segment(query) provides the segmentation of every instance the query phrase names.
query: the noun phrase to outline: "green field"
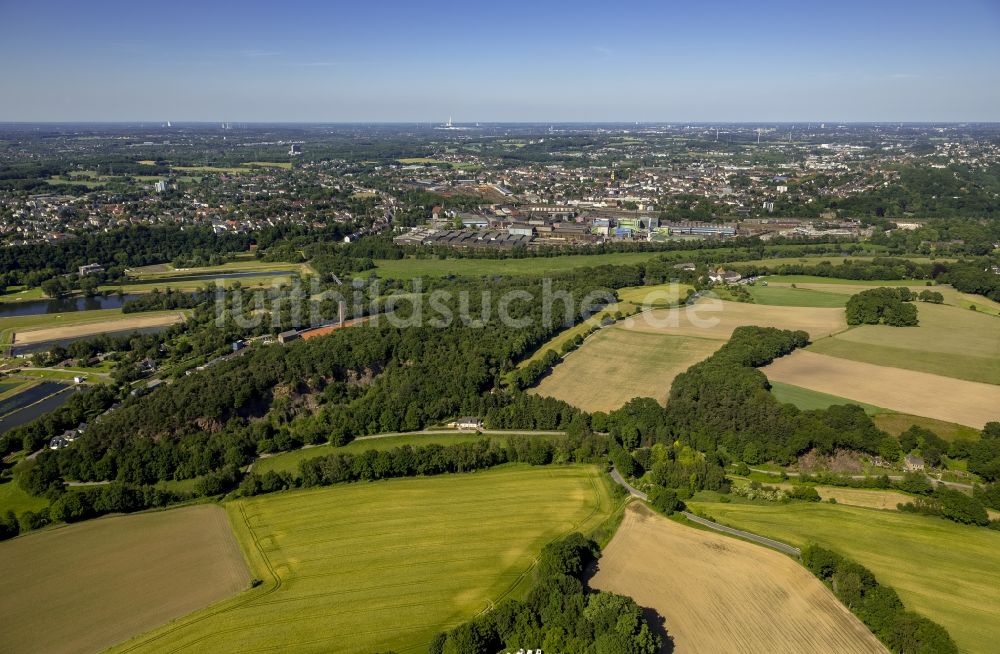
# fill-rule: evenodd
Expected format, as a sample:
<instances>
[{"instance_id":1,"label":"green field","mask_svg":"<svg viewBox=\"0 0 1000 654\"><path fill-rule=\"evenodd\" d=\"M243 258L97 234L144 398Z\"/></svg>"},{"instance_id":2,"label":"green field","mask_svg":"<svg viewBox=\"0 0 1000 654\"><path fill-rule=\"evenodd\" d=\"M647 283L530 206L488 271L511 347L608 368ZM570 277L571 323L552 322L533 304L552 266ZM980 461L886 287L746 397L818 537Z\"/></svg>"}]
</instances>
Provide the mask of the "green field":
<instances>
[{"instance_id":1,"label":"green field","mask_svg":"<svg viewBox=\"0 0 1000 654\"><path fill-rule=\"evenodd\" d=\"M938 622L947 629L963 652L992 652L1000 638L1000 532L962 525L942 519L911 514L826 504L801 503L760 505L690 502L691 506L729 525L801 546L812 542L833 549L871 569L880 581L895 588L906 607Z\"/></svg>"},{"instance_id":2,"label":"green field","mask_svg":"<svg viewBox=\"0 0 1000 654\"><path fill-rule=\"evenodd\" d=\"M862 407L879 428L893 435L898 435L913 425L929 429L948 441L958 439L975 440L979 438L979 431L971 427L920 416L896 412L885 408L781 382L769 380L772 395L781 402L792 404L803 410L824 409L832 405L854 404Z\"/></svg>"},{"instance_id":3,"label":"green field","mask_svg":"<svg viewBox=\"0 0 1000 654\"><path fill-rule=\"evenodd\" d=\"M763 286L757 285L745 287L756 304L779 306L793 306L831 308L845 307L849 296L816 290L810 290L779 286Z\"/></svg>"},{"instance_id":4,"label":"green field","mask_svg":"<svg viewBox=\"0 0 1000 654\"><path fill-rule=\"evenodd\" d=\"M856 280L824 277L809 275L767 275L766 280L770 283L819 284L832 285L873 286L922 286L926 284L923 280Z\"/></svg>"},{"instance_id":5,"label":"green field","mask_svg":"<svg viewBox=\"0 0 1000 654\"><path fill-rule=\"evenodd\" d=\"M669 283L665 284L623 288L616 291L621 301L641 306L658 307L668 307L674 305L687 297L687 290L693 290L693 286L686 284Z\"/></svg>"},{"instance_id":6,"label":"green field","mask_svg":"<svg viewBox=\"0 0 1000 654\"><path fill-rule=\"evenodd\" d=\"M8 480L0 484L0 515L6 515L7 511L12 511L18 516L26 511L38 511L48 506L50 501L42 497L34 497L23 491L16 481Z\"/></svg>"},{"instance_id":7,"label":"green field","mask_svg":"<svg viewBox=\"0 0 1000 654\"><path fill-rule=\"evenodd\" d=\"M971 381L1000 384L1000 320L995 317L950 306L917 303L919 326L901 328L882 325L862 325L828 338L817 340L809 349L822 354L879 365L926 372Z\"/></svg>"},{"instance_id":8,"label":"green field","mask_svg":"<svg viewBox=\"0 0 1000 654\"><path fill-rule=\"evenodd\" d=\"M958 439L973 440L980 438L980 433L976 428L926 417L894 412L889 412L872 416L877 427L893 435L898 435L912 426L916 426L931 430L946 441L950 441Z\"/></svg>"},{"instance_id":9,"label":"green field","mask_svg":"<svg viewBox=\"0 0 1000 654\"><path fill-rule=\"evenodd\" d=\"M486 438L470 432L462 433L455 431L448 434L421 434L405 435L381 438L355 440L343 446L336 447L328 444L285 452L255 461L252 470L259 475L269 471L286 472L297 475L301 461L336 453L357 453L369 450L387 450L405 445L417 447L433 444L441 444L445 445L472 442Z\"/></svg>"},{"instance_id":10,"label":"green field","mask_svg":"<svg viewBox=\"0 0 1000 654\"><path fill-rule=\"evenodd\" d=\"M532 467L518 465L481 472L425 478L409 478L280 493L233 502L227 505L234 528L244 547L254 575L265 581L259 588L179 620L112 650L119 652L330 652L366 654L390 650L405 654L425 652L432 635L468 619L506 596L523 596L533 563L544 544L573 530L591 531L612 514L610 489L596 468L588 466Z\"/></svg>"},{"instance_id":11,"label":"green field","mask_svg":"<svg viewBox=\"0 0 1000 654\"><path fill-rule=\"evenodd\" d=\"M770 381L772 395L780 402L794 405L800 409L805 410L824 409L834 405L854 404L862 407L868 415L875 415L890 412L887 409L821 392L782 382Z\"/></svg>"}]
</instances>

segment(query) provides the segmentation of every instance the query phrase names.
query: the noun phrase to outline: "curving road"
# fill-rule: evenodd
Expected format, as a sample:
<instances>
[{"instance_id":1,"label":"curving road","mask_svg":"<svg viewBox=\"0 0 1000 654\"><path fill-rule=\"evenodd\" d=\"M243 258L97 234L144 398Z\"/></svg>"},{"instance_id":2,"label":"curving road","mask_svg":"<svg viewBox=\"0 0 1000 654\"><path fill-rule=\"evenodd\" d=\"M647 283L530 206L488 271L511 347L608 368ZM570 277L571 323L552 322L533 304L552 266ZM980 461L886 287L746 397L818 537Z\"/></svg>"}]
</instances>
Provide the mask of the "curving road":
<instances>
[{"instance_id":1,"label":"curving road","mask_svg":"<svg viewBox=\"0 0 1000 654\"><path fill-rule=\"evenodd\" d=\"M749 532L729 527L695 515L687 511L680 512L686 519L713 530L742 538L782 552L796 558L800 558L801 550L788 544ZM648 501L648 496L632 486L620 475L616 468L612 466L611 475L612 479L627 490L631 495L644 501Z\"/></svg>"}]
</instances>

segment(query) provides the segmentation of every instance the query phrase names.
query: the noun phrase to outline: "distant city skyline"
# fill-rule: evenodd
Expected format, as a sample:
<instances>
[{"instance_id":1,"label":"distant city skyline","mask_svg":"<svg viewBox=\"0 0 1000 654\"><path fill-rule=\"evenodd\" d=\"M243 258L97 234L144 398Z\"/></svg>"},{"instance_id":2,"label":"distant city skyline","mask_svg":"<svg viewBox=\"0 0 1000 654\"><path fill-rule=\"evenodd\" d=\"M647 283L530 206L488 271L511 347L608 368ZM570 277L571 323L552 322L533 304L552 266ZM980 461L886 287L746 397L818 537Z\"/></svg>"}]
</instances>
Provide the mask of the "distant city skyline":
<instances>
[{"instance_id":1,"label":"distant city skyline","mask_svg":"<svg viewBox=\"0 0 1000 654\"><path fill-rule=\"evenodd\" d=\"M232 8L179 0L171 3L0 1L0 23L6 27L0 46L1 121L196 122L377 122L469 124L504 122L797 122L1000 122L1000 4L994 0L844 2L816 7L799 2L720 2L699 4L579 2L563 10L518 0L486 9L467 3L269 3L247 0Z\"/></svg>"}]
</instances>

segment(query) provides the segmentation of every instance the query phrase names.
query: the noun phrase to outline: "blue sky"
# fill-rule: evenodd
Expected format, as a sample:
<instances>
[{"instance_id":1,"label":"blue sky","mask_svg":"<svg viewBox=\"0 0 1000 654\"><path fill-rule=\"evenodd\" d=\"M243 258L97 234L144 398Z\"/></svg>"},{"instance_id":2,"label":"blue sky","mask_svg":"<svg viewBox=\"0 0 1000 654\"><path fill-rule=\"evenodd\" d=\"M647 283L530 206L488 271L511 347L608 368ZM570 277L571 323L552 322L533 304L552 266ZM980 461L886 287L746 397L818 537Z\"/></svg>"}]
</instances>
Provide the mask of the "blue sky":
<instances>
[{"instance_id":1,"label":"blue sky","mask_svg":"<svg viewBox=\"0 0 1000 654\"><path fill-rule=\"evenodd\" d=\"M553 2L512 0L483 6L472 2L323 2L238 0L234 2L64 1L0 2L0 121L62 120L351 121L486 121L1000 121L1000 0L783 2Z\"/></svg>"}]
</instances>

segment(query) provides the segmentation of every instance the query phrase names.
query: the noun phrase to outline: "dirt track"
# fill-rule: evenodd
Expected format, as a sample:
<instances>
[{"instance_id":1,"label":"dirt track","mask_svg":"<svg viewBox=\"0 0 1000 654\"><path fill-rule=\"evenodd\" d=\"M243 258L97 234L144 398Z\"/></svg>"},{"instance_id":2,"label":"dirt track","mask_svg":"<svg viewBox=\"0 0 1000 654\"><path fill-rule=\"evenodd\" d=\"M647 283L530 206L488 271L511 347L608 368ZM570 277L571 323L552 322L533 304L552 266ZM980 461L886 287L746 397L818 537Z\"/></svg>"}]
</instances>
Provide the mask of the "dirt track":
<instances>
[{"instance_id":1,"label":"dirt track","mask_svg":"<svg viewBox=\"0 0 1000 654\"><path fill-rule=\"evenodd\" d=\"M810 654L886 653L881 643L814 576L789 557L763 547L675 523L652 512L647 506L635 503L628 507L622 524L604 552L591 586L632 596L641 606L652 608L665 618L665 626L678 654L728 652Z\"/></svg>"},{"instance_id":2,"label":"dirt track","mask_svg":"<svg viewBox=\"0 0 1000 654\"><path fill-rule=\"evenodd\" d=\"M97 335L108 332L119 332L136 329L165 326L184 321L185 317L181 312L149 315L140 314L133 317L124 316L116 319L49 328L19 331L15 334L14 345L23 345L72 338Z\"/></svg>"},{"instance_id":3,"label":"dirt track","mask_svg":"<svg viewBox=\"0 0 1000 654\"><path fill-rule=\"evenodd\" d=\"M1000 419L1000 386L951 378L933 374L848 360L803 350L799 350L761 369L771 379L909 414L927 417L982 429L986 422Z\"/></svg>"}]
</instances>

